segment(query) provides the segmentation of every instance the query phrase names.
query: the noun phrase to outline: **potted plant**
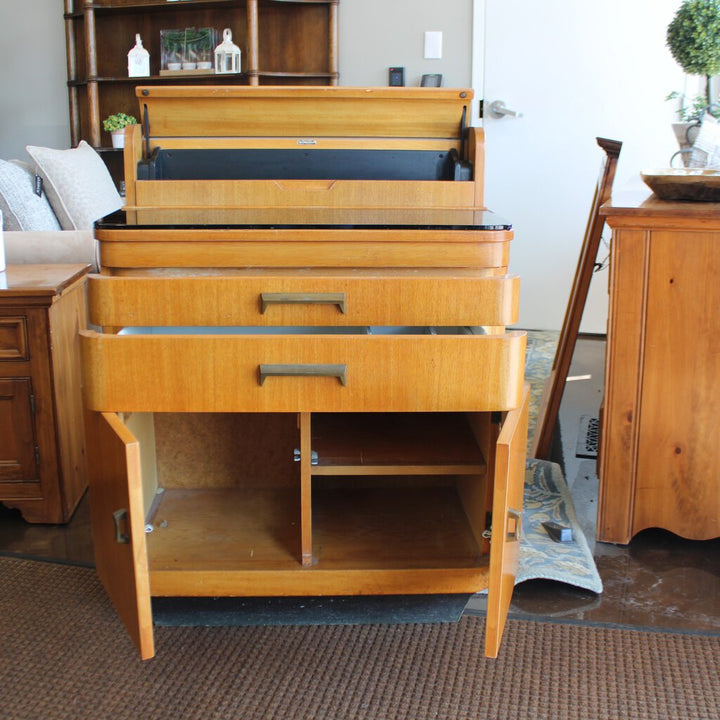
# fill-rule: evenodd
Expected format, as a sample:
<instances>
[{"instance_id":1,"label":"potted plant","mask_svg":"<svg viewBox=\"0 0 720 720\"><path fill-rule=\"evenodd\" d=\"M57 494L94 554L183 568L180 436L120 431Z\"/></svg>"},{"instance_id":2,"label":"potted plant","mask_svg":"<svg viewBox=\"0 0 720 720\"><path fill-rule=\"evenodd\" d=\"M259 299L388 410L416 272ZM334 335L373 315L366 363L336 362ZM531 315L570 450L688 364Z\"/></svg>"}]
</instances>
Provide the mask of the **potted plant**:
<instances>
[{"instance_id":1,"label":"potted plant","mask_svg":"<svg viewBox=\"0 0 720 720\"><path fill-rule=\"evenodd\" d=\"M710 78L720 72L720 0L684 0L668 27L667 34L667 44L673 57L687 74L703 75L706 79L706 104L711 106Z\"/></svg>"},{"instance_id":2,"label":"potted plant","mask_svg":"<svg viewBox=\"0 0 720 720\"><path fill-rule=\"evenodd\" d=\"M197 68L200 69L211 71L214 65L214 50L217 44L217 33L215 28L200 28L198 32L197 51Z\"/></svg>"},{"instance_id":3,"label":"potted plant","mask_svg":"<svg viewBox=\"0 0 720 720\"><path fill-rule=\"evenodd\" d=\"M132 125L137 123L136 117L123 113L116 113L103 120L103 129L111 133L112 139L112 146L115 148L124 148L124 130L127 125Z\"/></svg>"},{"instance_id":4,"label":"potted plant","mask_svg":"<svg viewBox=\"0 0 720 720\"><path fill-rule=\"evenodd\" d=\"M705 93L687 101L682 93L671 93L667 99L680 99L679 116L680 122L673 124L673 129L681 149L688 149L692 144L692 128L700 125L699 121L707 110L713 110L710 78L720 72L720 0L684 0L667 29L666 41L673 57L687 74L704 76L705 80Z\"/></svg>"},{"instance_id":5,"label":"potted plant","mask_svg":"<svg viewBox=\"0 0 720 720\"><path fill-rule=\"evenodd\" d=\"M184 46L185 30L161 30L161 68L170 71L177 71L181 69L184 58Z\"/></svg>"},{"instance_id":6,"label":"potted plant","mask_svg":"<svg viewBox=\"0 0 720 720\"><path fill-rule=\"evenodd\" d=\"M675 91L666 96L667 101L678 100L677 114L679 120L671 125L679 146L681 150L686 151L692 147L704 115L707 113L720 120L720 106L716 104L708 104L707 96L703 93L690 98L683 93ZM687 155L682 155L683 162L687 162Z\"/></svg>"}]
</instances>

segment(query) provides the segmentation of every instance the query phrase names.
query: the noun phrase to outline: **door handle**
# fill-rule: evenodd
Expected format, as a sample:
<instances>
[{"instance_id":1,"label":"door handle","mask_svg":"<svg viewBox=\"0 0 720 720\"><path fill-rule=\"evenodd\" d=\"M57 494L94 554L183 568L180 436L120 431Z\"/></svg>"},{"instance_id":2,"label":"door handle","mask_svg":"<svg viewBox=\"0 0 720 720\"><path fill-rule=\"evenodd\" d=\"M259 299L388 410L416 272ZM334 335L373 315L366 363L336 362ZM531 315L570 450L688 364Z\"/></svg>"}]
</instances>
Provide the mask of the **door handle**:
<instances>
[{"instance_id":1,"label":"door handle","mask_svg":"<svg viewBox=\"0 0 720 720\"><path fill-rule=\"evenodd\" d=\"M521 533L521 511L510 508L509 507L507 512L508 518L508 526L506 538L507 541L519 541Z\"/></svg>"},{"instance_id":2,"label":"door handle","mask_svg":"<svg viewBox=\"0 0 720 720\"><path fill-rule=\"evenodd\" d=\"M113 517L115 529L115 539L118 544L130 544L130 538L127 530L123 531L122 524L127 525L128 517L128 509L120 509L113 512Z\"/></svg>"},{"instance_id":3,"label":"door handle","mask_svg":"<svg viewBox=\"0 0 720 720\"><path fill-rule=\"evenodd\" d=\"M522 117L522 113L509 109L502 100L495 100L489 106L489 112L490 116L499 119L499 118L508 117L517 118Z\"/></svg>"},{"instance_id":4,"label":"door handle","mask_svg":"<svg viewBox=\"0 0 720 720\"><path fill-rule=\"evenodd\" d=\"M345 306L346 300L345 293L261 293L261 314L265 313L269 305L274 304L327 304L336 305L341 313L345 313Z\"/></svg>"}]
</instances>

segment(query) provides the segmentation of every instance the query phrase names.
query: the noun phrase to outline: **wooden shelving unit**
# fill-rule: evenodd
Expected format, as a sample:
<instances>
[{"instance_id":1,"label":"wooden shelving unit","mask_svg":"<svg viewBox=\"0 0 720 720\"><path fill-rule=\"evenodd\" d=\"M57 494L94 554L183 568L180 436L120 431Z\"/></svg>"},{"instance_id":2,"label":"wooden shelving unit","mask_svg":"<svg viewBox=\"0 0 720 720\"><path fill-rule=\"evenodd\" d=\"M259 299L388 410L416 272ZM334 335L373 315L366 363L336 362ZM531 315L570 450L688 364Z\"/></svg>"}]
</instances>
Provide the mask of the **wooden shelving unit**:
<instances>
[{"instance_id":1,"label":"wooden shelving unit","mask_svg":"<svg viewBox=\"0 0 720 720\"><path fill-rule=\"evenodd\" d=\"M109 134L102 131L102 119L113 113L122 112L138 116L135 86L157 84L202 85L221 84L334 85L338 83L338 0L64 0L71 137L73 147L83 139L101 152L109 165L121 166L121 152L112 153ZM160 74L161 49L160 30L186 27L214 27L221 33L224 28L232 29L234 42L241 48L243 73L236 75L205 74L169 76ZM127 77L127 53L134 44L136 32L141 35L144 47L150 52L151 77L133 78Z\"/></svg>"}]
</instances>

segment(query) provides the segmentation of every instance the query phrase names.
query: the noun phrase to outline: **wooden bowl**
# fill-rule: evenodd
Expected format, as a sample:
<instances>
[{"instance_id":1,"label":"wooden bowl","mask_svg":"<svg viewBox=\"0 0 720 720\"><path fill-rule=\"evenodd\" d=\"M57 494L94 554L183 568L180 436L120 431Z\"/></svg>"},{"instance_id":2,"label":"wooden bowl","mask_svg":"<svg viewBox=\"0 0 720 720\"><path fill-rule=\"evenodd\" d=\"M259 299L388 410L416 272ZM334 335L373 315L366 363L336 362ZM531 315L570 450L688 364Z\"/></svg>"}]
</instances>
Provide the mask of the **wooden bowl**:
<instances>
[{"instance_id":1,"label":"wooden bowl","mask_svg":"<svg viewBox=\"0 0 720 720\"><path fill-rule=\"evenodd\" d=\"M665 200L683 200L701 202L720 202L720 170L701 168L666 168L641 172L642 179L659 198Z\"/></svg>"}]
</instances>

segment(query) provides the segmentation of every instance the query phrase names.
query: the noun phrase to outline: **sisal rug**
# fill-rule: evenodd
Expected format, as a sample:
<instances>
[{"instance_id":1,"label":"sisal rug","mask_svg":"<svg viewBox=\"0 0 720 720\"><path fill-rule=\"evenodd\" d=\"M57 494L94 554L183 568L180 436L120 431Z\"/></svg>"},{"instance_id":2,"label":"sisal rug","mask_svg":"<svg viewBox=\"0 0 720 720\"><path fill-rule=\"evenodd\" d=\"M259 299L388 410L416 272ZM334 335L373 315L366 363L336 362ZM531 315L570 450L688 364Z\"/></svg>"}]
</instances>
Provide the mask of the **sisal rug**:
<instances>
[{"instance_id":1,"label":"sisal rug","mask_svg":"<svg viewBox=\"0 0 720 720\"><path fill-rule=\"evenodd\" d=\"M256 719L375 720L713 720L720 718L720 638L509 620L498 660L483 658L484 620L469 616L454 624L155 628L157 657L145 662L140 661L91 568L0 557L0 716L5 720L252 720Z\"/></svg>"}]
</instances>

